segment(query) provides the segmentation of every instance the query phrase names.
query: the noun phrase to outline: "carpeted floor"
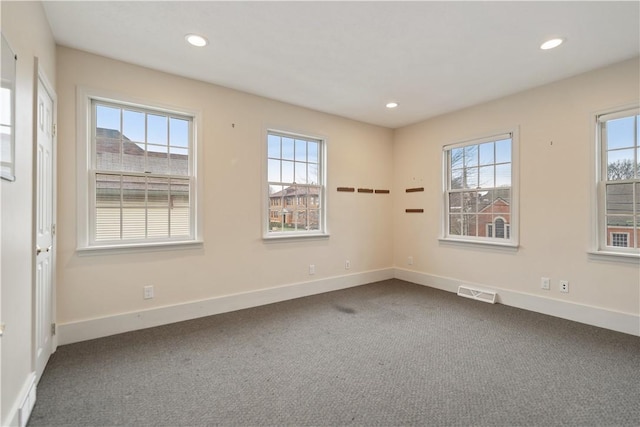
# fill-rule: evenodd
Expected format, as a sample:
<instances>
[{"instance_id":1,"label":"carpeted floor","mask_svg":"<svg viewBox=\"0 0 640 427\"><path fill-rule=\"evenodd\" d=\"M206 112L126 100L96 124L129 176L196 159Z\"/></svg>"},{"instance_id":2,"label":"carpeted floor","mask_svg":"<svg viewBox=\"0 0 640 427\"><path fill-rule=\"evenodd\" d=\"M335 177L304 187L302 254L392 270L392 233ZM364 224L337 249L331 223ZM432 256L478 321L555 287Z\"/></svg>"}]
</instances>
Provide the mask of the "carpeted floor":
<instances>
[{"instance_id":1,"label":"carpeted floor","mask_svg":"<svg viewBox=\"0 0 640 427\"><path fill-rule=\"evenodd\" d=\"M583 426L640 425L640 338L500 305L491 305L396 279L344 290L60 347L53 355L37 389L37 402L28 425L110 426L115 425L148 426L384 425L461 425L526 426L575 425Z\"/></svg>"}]
</instances>

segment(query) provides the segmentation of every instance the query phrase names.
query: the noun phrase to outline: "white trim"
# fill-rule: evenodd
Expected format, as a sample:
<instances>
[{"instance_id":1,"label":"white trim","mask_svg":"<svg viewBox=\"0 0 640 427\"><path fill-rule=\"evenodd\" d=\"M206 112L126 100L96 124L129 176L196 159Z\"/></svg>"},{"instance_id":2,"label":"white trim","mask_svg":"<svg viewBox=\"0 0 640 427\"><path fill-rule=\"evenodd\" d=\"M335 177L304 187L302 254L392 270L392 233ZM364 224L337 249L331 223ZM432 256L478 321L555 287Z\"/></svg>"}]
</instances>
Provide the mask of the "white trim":
<instances>
[{"instance_id":1,"label":"white trim","mask_svg":"<svg viewBox=\"0 0 640 427\"><path fill-rule=\"evenodd\" d=\"M498 297L497 302L506 305L594 326L608 329L633 335L640 336L640 315L615 311L597 307L581 304L520 292L502 289L481 284L472 284L465 281L466 285L475 286L497 292ZM461 280L433 275L399 268L395 268L395 278L446 291L456 293Z\"/></svg>"},{"instance_id":2,"label":"white trim","mask_svg":"<svg viewBox=\"0 0 640 427\"><path fill-rule=\"evenodd\" d=\"M4 420L0 420L2 426L20 426L20 410L30 397L31 393L35 391L35 381L36 373L31 371L27 376L14 402L10 407L8 414ZM33 396L34 404L35 402L35 392Z\"/></svg>"},{"instance_id":3,"label":"white trim","mask_svg":"<svg viewBox=\"0 0 640 427\"><path fill-rule=\"evenodd\" d=\"M202 300L99 318L66 323L58 325L59 343L62 345L152 327L249 308L357 286L394 278L394 272L393 268L387 268L348 275L325 278L313 281L290 284L282 286Z\"/></svg>"}]
</instances>

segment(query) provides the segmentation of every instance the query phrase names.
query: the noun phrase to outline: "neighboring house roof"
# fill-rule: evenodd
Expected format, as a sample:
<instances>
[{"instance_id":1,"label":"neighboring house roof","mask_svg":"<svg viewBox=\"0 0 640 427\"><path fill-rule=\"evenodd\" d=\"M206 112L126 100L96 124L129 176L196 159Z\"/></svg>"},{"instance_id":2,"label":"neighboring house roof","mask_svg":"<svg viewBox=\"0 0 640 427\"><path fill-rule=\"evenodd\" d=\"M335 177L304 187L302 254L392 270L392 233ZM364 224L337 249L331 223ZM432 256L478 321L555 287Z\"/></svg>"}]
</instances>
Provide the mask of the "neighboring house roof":
<instances>
[{"instance_id":1,"label":"neighboring house roof","mask_svg":"<svg viewBox=\"0 0 640 427\"><path fill-rule=\"evenodd\" d=\"M303 186L292 185L282 190L277 192L270 195L270 198L278 198L292 196L319 195L319 188L315 187L311 187Z\"/></svg>"}]
</instances>

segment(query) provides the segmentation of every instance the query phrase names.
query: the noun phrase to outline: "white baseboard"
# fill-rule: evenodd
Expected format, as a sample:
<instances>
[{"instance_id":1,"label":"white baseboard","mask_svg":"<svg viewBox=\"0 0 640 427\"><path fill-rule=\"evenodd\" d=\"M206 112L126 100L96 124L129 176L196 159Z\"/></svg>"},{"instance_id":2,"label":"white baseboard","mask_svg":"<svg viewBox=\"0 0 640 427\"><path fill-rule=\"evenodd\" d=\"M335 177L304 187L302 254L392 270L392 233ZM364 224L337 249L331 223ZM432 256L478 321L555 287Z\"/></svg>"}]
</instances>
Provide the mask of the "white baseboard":
<instances>
[{"instance_id":1,"label":"white baseboard","mask_svg":"<svg viewBox=\"0 0 640 427\"><path fill-rule=\"evenodd\" d=\"M619 312L591 306L519 292L492 287L485 284L478 284L404 269L395 268L395 278L430 287L455 293L460 284L474 285L497 292L498 296L497 302L506 305L595 326L633 335L640 336L640 316L628 313Z\"/></svg>"},{"instance_id":2,"label":"white baseboard","mask_svg":"<svg viewBox=\"0 0 640 427\"><path fill-rule=\"evenodd\" d=\"M26 378L16 399L10 409L6 418L0 422L2 426L18 426L22 427L27 425L28 420L36 400L36 386L35 381L36 377L36 373L32 371Z\"/></svg>"},{"instance_id":3,"label":"white baseboard","mask_svg":"<svg viewBox=\"0 0 640 427\"><path fill-rule=\"evenodd\" d=\"M146 328L158 326L228 312L264 305L312 295L338 290L394 278L394 268L389 268L293 284L191 302L105 317L61 324L58 325L58 345L68 344Z\"/></svg>"}]
</instances>

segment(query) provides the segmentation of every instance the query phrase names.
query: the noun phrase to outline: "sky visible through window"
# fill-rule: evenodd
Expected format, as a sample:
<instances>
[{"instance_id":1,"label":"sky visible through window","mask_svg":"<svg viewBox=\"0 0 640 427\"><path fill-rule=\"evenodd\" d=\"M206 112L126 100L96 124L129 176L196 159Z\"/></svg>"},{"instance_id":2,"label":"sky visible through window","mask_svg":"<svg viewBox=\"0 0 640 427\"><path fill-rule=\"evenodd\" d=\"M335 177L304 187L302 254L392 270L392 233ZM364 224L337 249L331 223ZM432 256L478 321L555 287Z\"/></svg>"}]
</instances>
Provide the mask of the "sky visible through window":
<instances>
[{"instance_id":1,"label":"sky visible through window","mask_svg":"<svg viewBox=\"0 0 640 427\"><path fill-rule=\"evenodd\" d=\"M103 105L96 105L96 124L98 128L111 129L119 132L141 148L149 151L166 153L168 145L172 154L188 155L189 135L189 121L161 113L157 114L147 113L134 110L116 108Z\"/></svg>"}]
</instances>

